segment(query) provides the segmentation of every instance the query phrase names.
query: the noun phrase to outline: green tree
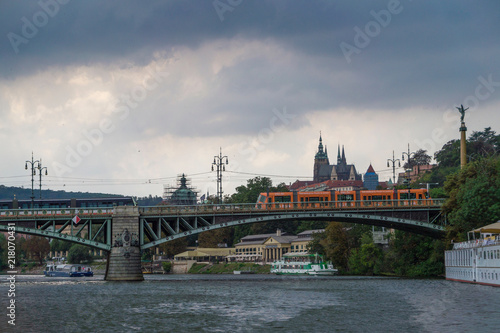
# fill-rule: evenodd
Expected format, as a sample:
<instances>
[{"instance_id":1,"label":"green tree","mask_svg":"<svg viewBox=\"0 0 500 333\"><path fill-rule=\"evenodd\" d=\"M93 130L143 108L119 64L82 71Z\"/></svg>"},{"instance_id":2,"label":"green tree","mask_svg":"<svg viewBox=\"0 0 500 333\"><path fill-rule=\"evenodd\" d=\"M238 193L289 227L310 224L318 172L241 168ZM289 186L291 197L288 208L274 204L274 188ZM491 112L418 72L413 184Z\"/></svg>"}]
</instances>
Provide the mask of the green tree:
<instances>
[{"instance_id":1,"label":"green tree","mask_svg":"<svg viewBox=\"0 0 500 333\"><path fill-rule=\"evenodd\" d=\"M391 267L393 272L400 276L418 277L429 276L438 276L443 274L444 264L444 245L443 241L424 236L396 230L390 237L390 247L388 252L385 257L386 264Z\"/></svg>"},{"instance_id":2,"label":"green tree","mask_svg":"<svg viewBox=\"0 0 500 333\"><path fill-rule=\"evenodd\" d=\"M350 249L348 235L346 228L341 223L337 222L332 222L325 228L326 240L326 254L328 259L331 260L335 267L340 271L344 271L344 272L348 270L348 262L350 254Z\"/></svg>"},{"instance_id":3,"label":"green tree","mask_svg":"<svg viewBox=\"0 0 500 333\"><path fill-rule=\"evenodd\" d=\"M78 244L73 244L69 250L68 257L68 262L74 264L88 263L92 261L92 257L89 252L89 248L85 246Z\"/></svg>"},{"instance_id":4,"label":"green tree","mask_svg":"<svg viewBox=\"0 0 500 333\"><path fill-rule=\"evenodd\" d=\"M328 245L327 242L327 237L326 232L317 232L312 234L312 240L306 245L307 251L308 253L315 254L326 255L326 249Z\"/></svg>"},{"instance_id":5,"label":"green tree","mask_svg":"<svg viewBox=\"0 0 500 333\"><path fill-rule=\"evenodd\" d=\"M468 164L458 172L450 176L444 185L449 197L443 208L443 212L447 215L450 226L447 233L447 240L462 241L467 239L467 232L476 228L498 221L500 218L500 158L497 154L496 156L480 159Z\"/></svg>"},{"instance_id":6,"label":"green tree","mask_svg":"<svg viewBox=\"0 0 500 333\"><path fill-rule=\"evenodd\" d=\"M170 273L172 267L172 263L170 262L162 262L162 266L165 273Z\"/></svg>"},{"instance_id":7,"label":"green tree","mask_svg":"<svg viewBox=\"0 0 500 333\"><path fill-rule=\"evenodd\" d=\"M420 149L415 152L410 160L407 160L404 166L405 169L412 168L417 165L427 165L431 162L432 158L430 155L428 155L426 150Z\"/></svg>"},{"instance_id":8,"label":"green tree","mask_svg":"<svg viewBox=\"0 0 500 333\"><path fill-rule=\"evenodd\" d=\"M349 259L349 271L354 274L361 275L367 275L380 274L380 270L383 264L383 255L382 250L378 247L373 243L364 244L359 248L353 250Z\"/></svg>"},{"instance_id":9,"label":"green tree","mask_svg":"<svg viewBox=\"0 0 500 333\"><path fill-rule=\"evenodd\" d=\"M219 244L226 244L231 248L234 234L234 228L220 228L218 229L212 230L200 233L198 237L198 243L200 247L211 248L217 248Z\"/></svg>"},{"instance_id":10,"label":"green tree","mask_svg":"<svg viewBox=\"0 0 500 333\"><path fill-rule=\"evenodd\" d=\"M186 237L182 238L180 238L164 243L159 246L161 251L167 256L167 257L172 258L176 255L185 251L188 245L188 241Z\"/></svg>"},{"instance_id":11,"label":"green tree","mask_svg":"<svg viewBox=\"0 0 500 333\"><path fill-rule=\"evenodd\" d=\"M289 191L283 182L277 186L273 186L271 178L265 177L255 177L255 178L247 180L247 186L241 185L236 188L236 193L232 194L230 198L230 203L249 203L251 204L256 203L260 193L272 192Z\"/></svg>"},{"instance_id":12,"label":"green tree","mask_svg":"<svg viewBox=\"0 0 500 333\"><path fill-rule=\"evenodd\" d=\"M33 236L27 239L23 245L23 249L26 253L28 255L38 260L40 265L44 264L43 263L43 259L47 256L50 251L50 243L46 238L37 236Z\"/></svg>"},{"instance_id":13,"label":"green tree","mask_svg":"<svg viewBox=\"0 0 500 333\"><path fill-rule=\"evenodd\" d=\"M236 192L229 197L226 202L229 203L247 203L252 204L256 203L258 198L261 193L287 191L288 190L284 183L281 183L277 186L273 186L271 178L266 177L255 177L255 178L247 180L247 185L241 185L236 188ZM233 244L239 243L240 239L250 234L270 233L275 232L277 228L287 231L293 229L293 233L295 230L290 224L290 222L286 223L279 221L275 222L247 225L239 225L234 228L233 237Z\"/></svg>"}]
</instances>

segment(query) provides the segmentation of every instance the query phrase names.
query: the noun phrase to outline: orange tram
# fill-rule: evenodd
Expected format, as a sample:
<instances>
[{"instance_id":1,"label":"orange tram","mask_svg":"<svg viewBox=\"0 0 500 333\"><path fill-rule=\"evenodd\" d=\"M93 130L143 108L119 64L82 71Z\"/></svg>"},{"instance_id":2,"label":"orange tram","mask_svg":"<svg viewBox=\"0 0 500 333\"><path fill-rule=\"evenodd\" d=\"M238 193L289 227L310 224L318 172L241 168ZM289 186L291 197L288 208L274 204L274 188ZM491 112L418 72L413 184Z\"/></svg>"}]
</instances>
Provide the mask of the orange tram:
<instances>
[{"instance_id":1,"label":"orange tram","mask_svg":"<svg viewBox=\"0 0 500 333\"><path fill-rule=\"evenodd\" d=\"M393 190L363 190L341 191L332 190L328 191L302 192L299 191L260 193L256 204L256 208L263 209L313 208L330 207L328 208L369 207L402 206L417 205L426 206L432 203L427 190L425 189L395 189Z\"/></svg>"}]
</instances>

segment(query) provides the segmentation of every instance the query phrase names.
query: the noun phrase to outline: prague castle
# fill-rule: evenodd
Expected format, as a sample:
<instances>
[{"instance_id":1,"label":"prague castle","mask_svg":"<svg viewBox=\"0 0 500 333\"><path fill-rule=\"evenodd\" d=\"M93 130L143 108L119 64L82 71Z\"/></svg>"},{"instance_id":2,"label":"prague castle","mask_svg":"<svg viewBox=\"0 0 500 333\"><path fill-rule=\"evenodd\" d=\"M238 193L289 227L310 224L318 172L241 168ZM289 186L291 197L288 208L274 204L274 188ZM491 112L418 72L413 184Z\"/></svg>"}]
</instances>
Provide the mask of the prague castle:
<instances>
[{"instance_id":1,"label":"prague castle","mask_svg":"<svg viewBox=\"0 0 500 333\"><path fill-rule=\"evenodd\" d=\"M320 134L318 149L318 151L315 156L314 162L313 181L316 182L322 182L330 180L348 180L353 181L358 180L362 180L362 176L358 174L354 165L352 164L347 164L344 148L342 145L342 154L340 151L340 144L338 147L337 164L330 164L326 147L324 149L323 146L322 139Z\"/></svg>"}]
</instances>

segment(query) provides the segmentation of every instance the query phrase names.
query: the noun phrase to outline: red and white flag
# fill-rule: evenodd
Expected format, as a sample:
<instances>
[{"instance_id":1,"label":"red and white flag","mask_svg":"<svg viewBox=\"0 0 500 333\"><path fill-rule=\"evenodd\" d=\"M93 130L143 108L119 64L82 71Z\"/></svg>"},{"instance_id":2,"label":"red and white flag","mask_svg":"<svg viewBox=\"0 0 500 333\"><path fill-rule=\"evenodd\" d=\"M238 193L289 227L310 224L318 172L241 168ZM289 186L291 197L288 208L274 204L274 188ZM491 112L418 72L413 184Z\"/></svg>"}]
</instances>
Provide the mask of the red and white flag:
<instances>
[{"instance_id":1,"label":"red and white flag","mask_svg":"<svg viewBox=\"0 0 500 333\"><path fill-rule=\"evenodd\" d=\"M78 224L81 219L76 215L72 220L75 224Z\"/></svg>"}]
</instances>

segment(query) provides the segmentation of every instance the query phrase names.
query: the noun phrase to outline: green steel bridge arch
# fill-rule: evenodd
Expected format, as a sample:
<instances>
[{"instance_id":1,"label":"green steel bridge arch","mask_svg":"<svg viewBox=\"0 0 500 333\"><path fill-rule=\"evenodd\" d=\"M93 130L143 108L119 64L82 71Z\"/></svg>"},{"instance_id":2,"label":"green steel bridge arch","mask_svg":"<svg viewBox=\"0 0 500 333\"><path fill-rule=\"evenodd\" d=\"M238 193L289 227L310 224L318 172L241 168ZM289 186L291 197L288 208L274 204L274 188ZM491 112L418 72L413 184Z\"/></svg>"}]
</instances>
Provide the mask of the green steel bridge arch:
<instances>
[{"instance_id":1,"label":"green steel bridge arch","mask_svg":"<svg viewBox=\"0 0 500 333\"><path fill-rule=\"evenodd\" d=\"M10 210L0 210L0 231L7 232L12 231L16 234L23 234L39 236L67 241L74 243L88 246L99 250L110 251L111 247L111 237L113 208L87 209L72 209L46 209L28 210L24 209ZM74 223L75 216L78 216L78 223Z\"/></svg>"}]
</instances>

